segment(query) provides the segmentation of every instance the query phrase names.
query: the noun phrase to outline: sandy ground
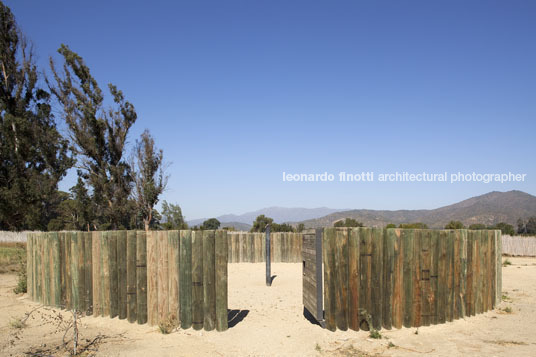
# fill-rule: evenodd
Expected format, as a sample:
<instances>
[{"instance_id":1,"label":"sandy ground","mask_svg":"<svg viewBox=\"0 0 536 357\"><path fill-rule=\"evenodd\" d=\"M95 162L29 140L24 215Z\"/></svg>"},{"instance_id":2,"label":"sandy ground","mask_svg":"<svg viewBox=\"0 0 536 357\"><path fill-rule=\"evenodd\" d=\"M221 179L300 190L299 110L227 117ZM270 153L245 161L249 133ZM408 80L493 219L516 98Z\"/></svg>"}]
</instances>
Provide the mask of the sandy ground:
<instances>
[{"instance_id":1,"label":"sandy ground","mask_svg":"<svg viewBox=\"0 0 536 357\"><path fill-rule=\"evenodd\" d=\"M371 339L367 332L342 331L332 332L323 329L304 318L301 293L301 264L273 264L272 271L276 277L271 288L264 285L264 264L229 264L229 308L234 310L230 329L223 333L188 330L179 330L167 335L161 334L157 327L133 324L115 319L89 316L81 319L81 348L89 345L87 353L108 356L202 356L225 355L254 356L314 355L339 356L409 356L422 355L445 356L536 356L536 258L508 258L513 264L503 269L503 292L508 298L496 310L474 317L436 326L386 331L381 331L383 338L379 340ZM31 352L41 355L65 355L62 340L64 333L61 326L69 321L71 315L40 307L25 296L17 296L11 291L16 284L16 275L0 274L0 356L16 356ZM15 325L32 311L23 328ZM501 311L510 306L512 313Z\"/></svg>"}]
</instances>

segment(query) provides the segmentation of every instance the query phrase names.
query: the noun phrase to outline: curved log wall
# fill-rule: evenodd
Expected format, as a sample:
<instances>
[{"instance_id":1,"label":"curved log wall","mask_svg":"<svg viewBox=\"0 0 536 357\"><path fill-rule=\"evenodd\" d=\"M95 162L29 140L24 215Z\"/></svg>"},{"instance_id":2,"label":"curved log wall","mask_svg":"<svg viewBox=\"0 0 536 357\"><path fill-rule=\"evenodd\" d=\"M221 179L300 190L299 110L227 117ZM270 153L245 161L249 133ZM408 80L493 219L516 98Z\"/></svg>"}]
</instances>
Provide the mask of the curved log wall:
<instances>
[{"instance_id":1,"label":"curved log wall","mask_svg":"<svg viewBox=\"0 0 536 357\"><path fill-rule=\"evenodd\" d=\"M75 309L87 315L116 317L141 324L157 325L161 322L173 323L182 328L188 328L223 331L227 329L227 231L196 231L184 230L180 231L149 231L64 232L30 233L27 242L27 265L28 293L33 300L43 304L69 310Z\"/></svg>"},{"instance_id":2,"label":"curved log wall","mask_svg":"<svg viewBox=\"0 0 536 357\"><path fill-rule=\"evenodd\" d=\"M501 300L501 232L497 230L434 230L363 228L326 228L323 233L324 295L325 325L330 330L398 328L405 327L417 327L438 324L491 310Z\"/></svg>"}]
</instances>

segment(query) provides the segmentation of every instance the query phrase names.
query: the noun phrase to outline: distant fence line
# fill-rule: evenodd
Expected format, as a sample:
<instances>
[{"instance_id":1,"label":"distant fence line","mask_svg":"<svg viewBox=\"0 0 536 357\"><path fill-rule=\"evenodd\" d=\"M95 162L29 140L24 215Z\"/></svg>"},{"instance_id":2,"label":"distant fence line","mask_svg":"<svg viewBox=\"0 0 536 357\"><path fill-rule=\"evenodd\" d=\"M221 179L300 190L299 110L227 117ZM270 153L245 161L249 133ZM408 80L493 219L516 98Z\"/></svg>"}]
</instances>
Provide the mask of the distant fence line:
<instances>
[{"instance_id":1,"label":"distant fence line","mask_svg":"<svg viewBox=\"0 0 536 357\"><path fill-rule=\"evenodd\" d=\"M504 255L515 256L527 256L532 257L536 256L536 237L511 236L507 235L502 235L503 253Z\"/></svg>"},{"instance_id":2,"label":"distant fence line","mask_svg":"<svg viewBox=\"0 0 536 357\"><path fill-rule=\"evenodd\" d=\"M229 262L235 263L240 262L265 262L265 238L264 233L257 233L230 231L228 233L228 252ZM302 237L302 233L271 233L272 237L272 241L271 252L272 262L301 262L301 251ZM536 256L536 237L514 236L502 235L503 254L511 256L523 256L532 257ZM28 233L41 233L33 231L14 232L6 231L0 231L0 242L15 242L26 243Z\"/></svg>"},{"instance_id":3,"label":"distant fence line","mask_svg":"<svg viewBox=\"0 0 536 357\"><path fill-rule=\"evenodd\" d=\"M197 231L184 230L180 231L149 231L64 232L30 233L27 248L28 293L32 300L65 309L77 309L89 315L116 317L141 324L155 325L161 322L173 320L183 329L189 328L222 331L227 329L227 231Z\"/></svg>"},{"instance_id":4,"label":"distant fence line","mask_svg":"<svg viewBox=\"0 0 536 357\"><path fill-rule=\"evenodd\" d=\"M33 233L33 231L24 231L18 232L4 231L0 231L0 242L1 242L25 243L27 240L27 236L29 233Z\"/></svg>"}]
</instances>

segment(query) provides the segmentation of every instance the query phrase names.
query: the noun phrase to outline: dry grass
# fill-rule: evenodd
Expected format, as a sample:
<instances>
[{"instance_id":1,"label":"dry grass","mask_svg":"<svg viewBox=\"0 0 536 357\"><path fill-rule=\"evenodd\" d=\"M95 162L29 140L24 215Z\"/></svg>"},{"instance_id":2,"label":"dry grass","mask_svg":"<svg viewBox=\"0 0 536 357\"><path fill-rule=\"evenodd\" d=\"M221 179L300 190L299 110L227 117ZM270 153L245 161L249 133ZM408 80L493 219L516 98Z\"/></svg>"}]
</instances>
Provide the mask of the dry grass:
<instances>
[{"instance_id":1,"label":"dry grass","mask_svg":"<svg viewBox=\"0 0 536 357\"><path fill-rule=\"evenodd\" d=\"M503 290L502 298L501 296L502 301L507 302L512 302L512 300L510 296L509 297L508 292L504 291Z\"/></svg>"},{"instance_id":2,"label":"dry grass","mask_svg":"<svg viewBox=\"0 0 536 357\"><path fill-rule=\"evenodd\" d=\"M501 308L496 311L498 313L496 314L507 315L512 314L514 313L513 309L509 306L508 306Z\"/></svg>"},{"instance_id":3,"label":"dry grass","mask_svg":"<svg viewBox=\"0 0 536 357\"><path fill-rule=\"evenodd\" d=\"M486 343L495 344L503 346L514 345L528 345L528 344L522 341L506 340L487 340Z\"/></svg>"},{"instance_id":4,"label":"dry grass","mask_svg":"<svg viewBox=\"0 0 536 357\"><path fill-rule=\"evenodd\" d=\"M9 324L10 327L14 329L21 329L25 327L26 326L25 321L22 320L24 319L17 318L16 319L12 319Z\"/></svg>"},{"instance_id":5,"label":"dry grass","mask_svg":"<svg viewBox=\"0 0 536 357\"><path fill-rule=\"evenodd\" d=\"M162 334L169 334L174 331L178 328L179 324L178 320L174 314L168 316L168 318L163 321L160 321L159 326L158 324L159 329Z\"/></svg>"},{"instance_id":6,"label":"dry grass","mask_svg":"<svg viewBox=\"0 0 536 357\"><path fill-rule=\"evenodd\" d=\"M353 345L351 345L347 346L341 347L331 351L326 351L326 355L331 356L335 356L348 357L352 356L357 357L379 357L382 355L367 353L367 352L356 349Z\"/></svg>"},{"instance_id":7,"label":"dry grass","mask_svg":"<svg viewBox=\"0 0 536 357\"><path fill-rule=\"evenodd\" d=\"M25 244L23 243L0 242L0 273L14 273L19 271L20 259L22 258L24 262L26 261Z\"/></svg>"}]
</instances>

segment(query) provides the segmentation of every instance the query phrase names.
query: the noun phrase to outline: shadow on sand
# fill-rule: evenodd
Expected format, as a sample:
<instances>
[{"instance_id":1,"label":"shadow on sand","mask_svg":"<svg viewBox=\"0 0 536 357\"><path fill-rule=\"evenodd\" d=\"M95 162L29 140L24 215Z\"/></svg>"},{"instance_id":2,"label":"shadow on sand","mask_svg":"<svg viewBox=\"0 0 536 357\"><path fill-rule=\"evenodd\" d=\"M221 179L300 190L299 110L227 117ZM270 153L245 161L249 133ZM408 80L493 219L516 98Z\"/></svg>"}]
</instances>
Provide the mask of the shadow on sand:
<instances>
[{"instance_id":1,"label":"shadow on sand","mask_svg":"<svg viewBox=\"0 0 536 357\"><path fill-rule=\"evenodd\" d=\"M304 307L303 310L303 316L312 324L317 325L321 327L323 327L322 326L308 310Z\"/></svg>"},{"instance_id":2,"label":"shadow on sand","mask_svg":"<svg viewBox=\"0 0 536 357\"><path fill-rule=\"evenodd\" d=\"M241 310L236 309L232 310L228 310L228 328L232 328L242 321L249 314L249 310Z\"/></svg>"}]
</instances>

